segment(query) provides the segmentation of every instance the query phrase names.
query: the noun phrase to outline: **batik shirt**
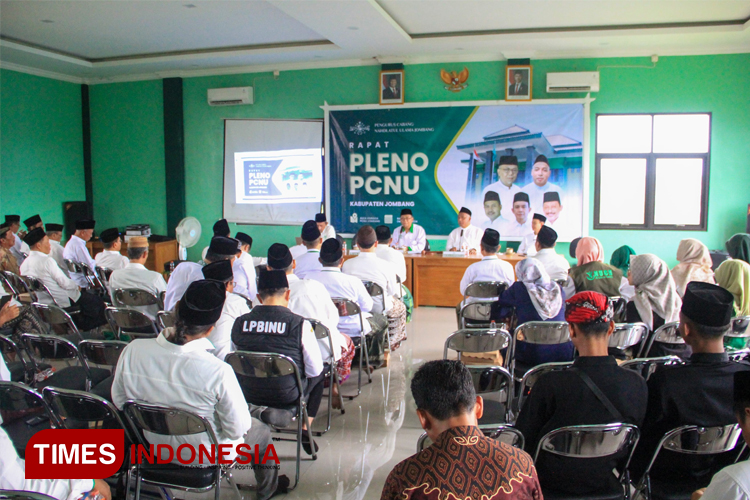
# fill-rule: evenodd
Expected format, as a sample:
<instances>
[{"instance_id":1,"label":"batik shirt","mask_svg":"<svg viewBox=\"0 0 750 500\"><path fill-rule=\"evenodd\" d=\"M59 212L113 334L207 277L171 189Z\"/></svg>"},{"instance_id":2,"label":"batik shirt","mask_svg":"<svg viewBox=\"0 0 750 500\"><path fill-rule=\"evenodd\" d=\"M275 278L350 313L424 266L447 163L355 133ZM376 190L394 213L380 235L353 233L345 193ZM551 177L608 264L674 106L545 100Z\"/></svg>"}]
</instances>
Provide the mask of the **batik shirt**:
<instances>
[{"instance_id":1,"label":"batik shirt","mask_svg":"<svg viewBox=\"0 0 750 500\"><path fill-rule=\"evenodd\" d=\"M398 464L388 476L380 500L447 500L452 499L500 500L511 499L517 500L542 499L542 493L531 457L523 451L487 437L475 426L463 426L452 428L442 433L434 444Z\"/></svg>"},{"instance_id":2,"label":"batik shirt","mask_svg":"<svg viewBox=\"0 0 750 500\"><path fill-rule=\"evenodd\" d=\"M19 270L19 266L17 261L15 257L11 253L11 252L3 248L0 248L0 269L4 271L9 271L15 274L20 274Z\"/></svg>"}]
</instances>

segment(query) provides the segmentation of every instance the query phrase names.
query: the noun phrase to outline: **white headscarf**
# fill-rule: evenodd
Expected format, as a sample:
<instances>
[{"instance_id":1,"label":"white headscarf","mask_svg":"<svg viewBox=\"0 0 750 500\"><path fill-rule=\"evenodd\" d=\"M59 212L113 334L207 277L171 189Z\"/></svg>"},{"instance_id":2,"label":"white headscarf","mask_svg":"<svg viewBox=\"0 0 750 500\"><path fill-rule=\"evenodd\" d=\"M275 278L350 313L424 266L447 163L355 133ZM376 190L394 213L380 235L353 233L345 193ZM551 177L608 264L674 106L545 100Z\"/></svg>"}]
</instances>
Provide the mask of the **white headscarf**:
<instances>
[{"instance_id":1,"label":"white headscarf","mask_svg":"<svg viewBox=\"0 0 750 500\"><path fill-rule=\"evenodd\" d=\"M561 289L555 282L552 282L542 263L534 258L527 258L516 264L516 271L517 279L525 285L534 307L536 311L543 321L558 315L563 304Z\"/></svg>"},{"instance_id":2,"label":"white headscarf","mask_svg":"<svg viewBox=\"0 0 750 500\"><path fill-rule=\"evenodd\" d=\"M673 268L671 272L678 292L681 297L684 295L687 284L692 281L697 281L715 284L714 272L711 270L712 262L708 248L700 241L692 238L688 238L680 241L677 252L677 259L680 263Z\"/></svg>"},{"instance_id":3,"label":"white headscarf","mask_svg":"<svg viewBox=\"0 0 750 500\"><path fill-rule=\"evenodd\" d=\"M631 256L630 275L636 291L634 301L642 322L649 326L653 331L653 312L663 319L665 323L678 321L682 302L676 290L676 286L668 267L664 261L652 254L643 254L635 256Z\"/></svg>"}]
</instances>

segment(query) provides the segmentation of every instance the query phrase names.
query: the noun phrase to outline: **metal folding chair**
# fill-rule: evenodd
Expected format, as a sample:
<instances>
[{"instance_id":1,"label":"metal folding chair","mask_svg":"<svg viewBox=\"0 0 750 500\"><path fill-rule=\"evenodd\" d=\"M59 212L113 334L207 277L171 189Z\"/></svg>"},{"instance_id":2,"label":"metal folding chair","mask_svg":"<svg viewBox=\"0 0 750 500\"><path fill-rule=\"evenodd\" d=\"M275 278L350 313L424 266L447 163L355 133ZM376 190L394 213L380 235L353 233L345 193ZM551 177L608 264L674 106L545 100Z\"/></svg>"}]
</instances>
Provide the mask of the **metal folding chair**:
<instances>
[{"instance_id":1,"label":"metal folding chair","mask_svg":"<svg viewBox=\"0 0 750 500\"><path fill-rule=\"evenodd\" d=\"M524 448L524 437L519 430L509 425L489 426L484 426L480 425L479 428L483 433L487 437L520 449ZM433 444L426 432L418 438L416 452L418 453Z\"/></svg>"},{"instance_id":2,"label":"metal folding chair","mask_svg":"<svg viewBox=\"0 0 750 500\"><path fill-rule=\"evenodd\" d=\"M662 356L664 357L644 358L637 358L625 361L620 364L620 367L632 370L637 372L647 381L659 367L684 364L683 360L676 356Z\"/></svg>"},{"instance_id":3,"label":"metal folding chair","mask_svg":"<svg viewBox=\"0 0 750 500\"><path fill-rule=\"evenodd\" d=\"M299 482L303 425L308 422L307 408L299 369L294 361L290 357L275 353L268 353L241 351L236 351L227 355L225 361L231 366L238 377L249 379L265 379L291 376L295 379L298 395L297 400L289 405L295 405L297 422L296 439L297 444L295 480L290 490L295 488ZM266 401L258 401L251 398L247 403L259 406L268 406ZM309 425L306 431L312 447L313 441L312 432ZM317 456L313 446L312 460L316 460ZM245 391L246 396L253 391Z\"/></svg>"},{"instance_id":4,"label":"metal folding chair","mask_svg":"<svg viewBox=\"0 0 750 500\"><path fill-rule=\"evenodd\" d=\"M119 340L124 335L134 338L154 338L158 336L159 331L155 323L143 313L135 309L112 307L105 308L105 315L111 328L112 328Z\"/></svg>"},{"instance_id":5,"label":"metal folding chair","mask_svg":"<svg viewBox=\"0 0 750 500\"><path fill-rule=\"evenodd\" d=\"M176 320L176 316L174 311L158 311L156 318L156 323L160 330L164 330L166 328L175 326Z\"/></svg>"},{"instance_id":6,"label":"metal folding chair","mask_svg":"<svg viewBox=\"0 0 750 500\"><path fill-rule=\"evenodd\" d=\"M530 344L549 345L553 345L564 344L570 342L570 336L568 323L564 321L533 321L524 323L515 329L512 342L514 355L510 362L510 370L519 382L523 376L523 374L534 366L519 366L515 357L516 347L518 342L525 342Z\"/></svg>"},{"instance_id":7,"label":"metal folding chair","mask_svg":"<svg viewBox=\"0 0 750 500\"><path fill-rule=\"evenodd\" d=\"M10 438L19 456L24 458L26 445L31 437L40 430L49 429L54 421L51 411L43 399L41 394L27 385L16 382L0 382L0 409L3 419L2 426Z\"/></svg>"},{"instance_id":8,"label":"metal folding chair","mask_svg":"<svg viewBox=\"0 0 750 500\"><path fill-rule=\"evenodd\" d=\"M585 460L590 459L601 459L621 455L625 458L618 463L616 470L624 499L630 499L630 478L628 470L629 463L639 438L639 430L635 425L620 423L613 424L568 426L553 430L548 433L539 441L534 458L536 464L543 452L563 457ZM580 495L581 499L588 498L592 495ZM606 478L602 478L602 483L607 484Z\"/></svg>"},{"instance_id":9,"label":"metal folding chair","mask_svg":"<svg viewBox=\"0 0 750 500\"><path fill-rule=\"evenodd\" d=\"M673 481L666 482L652 476L652 470L660 454L664 450L685 455L717 455L735 450L742 431L737 423L731 425L711 427L689 426L678 427L666 433L660 442L643 476L636 487L647 499L652 500L664 498L674 498L684 495L686 499L698 488L707 485L685 484L679 484Z\"/></svg>"},{"instance_id":10,"label":"metal folding chair","mask_svg":"<svg viewBox=\"0 0 750 500\"><path fill-rule=\"evenodd\" d=\"M86 360L90 367L101 368L108 370L111 374L95 386L92 387L91 392L107 400L111 401L111 388L115 375L114 371L120 356L127 345L126 342L115 340L85 340L78 344L79 353Z\"/></svg>"},{"instance_id":11,"label":"metal folding chair","mask_svg":"<svg viewBox=\"0 0 750 500\"><path fill-rule=\"evenodd\" d=\"M51 330L54 334L66 337L75 343L79 342L84 339L69 313L65 310L55 305L48 305L35 302L31 304L34 309L39 315L43 321L49 325Z\"/></svg>"},{"instance_id":12,"label":"metal folding chair","mask_svg":"<svg viewBox=\"0 0 750 500\"><path fill-rule=\"evenodd\" d=\"M484 403L484 413L479 422L480 425L491 425L504 424L512 420L512 414L511 410L513 395L513 378L509 371L499 366L488 366L466 365L471 375L476 394L483 397Z\"/></svg>"},{"instance_id":13,"label":"metal folding chair","mask_svg":"<svg viewBox=\"0 0 750 500\"><path fill-rule=\"evenodd\" d=\"M125 403L123 410L133 428L138 443L148 449L149 443L145 436L144 432L165 436L178 436L183 437L207 434L211 446L217 449L219 444L213 428L207 419L186 410L132 400ZM131 470L131 477L135 484L135 500L140 500L141 483L189 492L204 492L214 490L215 500L220 500L220 486L222 478L226 478L240 500L243 499L232 478L229 468L225 469L219 464L221 453L215 453L216 463L211 466L201 467L191 467L186 475L184 466L175 463L163 464L153 464L143 463L135 465Z\"/></svg>"},{"instance_id":14,"label":"metal folding chair","mask_svg":"<svg viewBox=\"0 0 750 500\"><path fill-rule=\"evenodd\" d=\"M491 306L508 287L508 283L491 281L493 282L476 282L469 284L464 292L464 295L459 313L458 322L459 329L476 328L489 328L491 321ZM471 303L466 301L471 298Z\"/></svg>"},{"instance_id":15,"label":"metal folding chair","mask_svg":"<svg viewBox=\"0 0 750 500\"><path fill-rule=\"evenodd\" d=\"M449 336L446 340L444 347L443 359L448 359L448 350L456 351L458 360L461 360L462 353L466 352L473 353L487 353L507 349L506 355L503 363L503 368L508 369L510 361L513 355L513 348L511 336L506 330L494 328L496 329L460 329Z\"/></svg>"},{"instance_id":16,"label":"metal folding chair","mask_svg":"<svg viewBox=\"0 0 750 500\"><path fill-rule=\"evenodd\" d=\"M658 342L675 345L684 345L685 343L678 333L679 322L670 322L672 323L667 323L658 328L651 334L638 355L639 358L643 358L648 357L654 342Z\"/></svg>"},{"instance_id":17,"label":"metal folding chair","mask_svg":"<svg viewBox=\"0 0 750 500\"><path fill-rule=\"evenodd\" d=\"M528 396L536 382L542 375L550 372L564 370L573 366L573 361L569 362L555 362L542 364L535 367L526 372L523 377L520 384L520 389L516 405L515 415L518 415L522 408L524 400Z\"/></svg>"},{"instance_id":18,"label":"metal folding chair","mask_svg":"<svg viewBox=\"0 0 750 500\"><path fill-rule=\"evenodd\" d=\"M627 301L624 297L616 296L610 296L608 300L613 309L613 320L616 323L625 323L627 305Z\"/></svg>"},{"instance_id":19,"label":"metal folding chair","mask_svg":"<svg viewBox=\"0 0 750 500\"><path fill-rule=\"evenodd\" d=\"M46 379L36 384L39 389L48 386L54 386L68 389L89 391L92 387L107 378L110 374L109 370L97 368L91 368L86 360L71 341L56 335L46 335L25 333L21 335L21 340L29 356L37 364L55 362L65 362L67 366L57 370ZM74 361L78 366L71 366Z\"/></svg>"},{"instance_id":20,"label":"metal folding chair","mask_svg":"<svg viewBox=\"0 0 750 500\"><path fill-rule=\"evenodd\" d=\"M367 281L363 280L362 282L369 295L373 298L380 297L384 305L385 297L385 293L383 289L380 285L376 283L371 281ZM390 333L387 329L385 337L384 338L387 343L387 347L389 351L393 351ZM384 311L373 311L382 313Z\"/></svg>"},{"instance_id":21,"label":"metal folding chair","mask_svg":"<svg viewBox=\"0 0 750 500\"><path fill-rule=\"evenodd\" d=\"M624 352L639 345L642 341L647 336L649 331L648 326L643 323L639 322L637 323L616 323L614 331L609 340L608 348Z\"/></svg>"},{"instance_id":22,"label":"metal folding chair","mask_svg":"<svg viewBox=\"0 0 750 500\"><path fill-rule=\"evenodd\" d=\"M9 271L0 271L0 285L6 293L12 296L15 300L20 301L20 292L13 284L16 280L20 281L20 277ZM24 286L25 289L25 283Z\"/></svg>"},{"instance_id":23,"label":"metal folding chair","mask_svg":"<svg viewBox=\"0 0 750 500\"><path fill-rule=\"evenodd\" d=\"M96 266L95 269L96 273L99 277L104 283L106 285L108 285L109 281L111 275L114 270L109 268L100 266Z\"/></svg>"},{"instance_id":24,"label":"metal folding chair","mask_svg":"<svg viewBox=\"0 0 750 500\"><path fill-rule=\"evenodd\" d=\"M742 339L743 344L744 344L742 348L748 348L748 339L750 339L750 322L750 316L743 316L741 317L736 317L732 319L730 331L725 334L725 340Z\"/></svg>"},{"instance_id":25,"label":"metal folding chair","mask_svg":"<svg viewBox=\"0 0 750 500\"><path fill-rule=\"evenodd\" d=\"M37 302L54 305L61 308L63 307L59 304L45 284L37 278L30 276L20 278L26 283L26 290L33 302ZM73 314L78 312L78 308L71 303L71 307L68 308L71 312Z\"/></svg>"},{"instance_id":26,"label":"metal folding chair","mask_svg":"<svg viewBox=\"0 0 750 500\"><path fill-rule=\"evenodd\" d=\"M163 301L155 295L145 290L134 288L130 288L126 289L115 289L112 294L114 301L113 305L116 307L127 307L129 308L151 306L157 306L160 310L164 309Z\"/></svg>"},{"instance_id":27,"label":"metal folding chair","mask_svg":"<svg viewBox=\"0 0 750 500\"><path fill-rule=\"evenodd\" d=\"M327 423L326 428L322 431L318 431L314 433L317 436L321 436L330 430L332 417L333 388L337 387L341 414L345 413L343 398L340 388L340 383L336 369L336 362L333 354L334 350L333 340L332 340L329 329L319 321L308 317L307 321L313 326L317 341L324 341L328 344L331 355L327 360L324 360L326 370L325 374L329 381L328 408Z\"/></svg>"},{"instance_id":28,"label":"metal folding chair","mask_svg":"<svg viewBox=\"0 0 750 500\"><path fill-rule=\"evenodd\" d=\"M360 350L359 359L359 365L357 394L345 396L351 400L360 395L361 391L363 364L363 357L367 367L368 383L372 383L372 379L369 368L369 358L367 344L367 336L364 329L364 318L361 310L358 304L350 299L342 298L331 298L338 311L340 317L359 316L360 328L361 337L351 337L356 349Z\"/></svg>"},{"instance_id":29,"label":"metal folding chair","mask_svg":"<svg viewBox=\"0 0 750 500\"><path fill-rule=\"evenodd\" d=\"M24 383L32 386L34 374L37 372L32 362L27 362L23 356L19 347L12 339L4 335L0 335L0 350L7 367L10 372L12 381Z\"/></svg>"}]
</instances>

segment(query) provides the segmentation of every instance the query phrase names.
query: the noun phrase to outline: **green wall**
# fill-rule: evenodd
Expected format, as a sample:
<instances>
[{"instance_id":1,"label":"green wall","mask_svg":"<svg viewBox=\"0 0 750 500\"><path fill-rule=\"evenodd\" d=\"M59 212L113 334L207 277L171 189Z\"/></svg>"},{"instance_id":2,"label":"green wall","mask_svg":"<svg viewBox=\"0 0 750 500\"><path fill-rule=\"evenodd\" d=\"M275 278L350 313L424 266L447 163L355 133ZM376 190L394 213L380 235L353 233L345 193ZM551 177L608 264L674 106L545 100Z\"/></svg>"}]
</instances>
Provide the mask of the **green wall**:
<instances>
[{"instance_id":1,"label":"green wall","mask_svg":"<svg viewBox=\"0 0 750 500\"><path fill-rule=\"evenodd\" d=\"M45 222L63 223L63 201L85 201L82 140L81 89L79 85L2 69L0 75L0 215L13 213L21 215L22 220L36 213L40 214Z\"/></svg>"},{"instance_id":2,"label":"green wall","mask_svg":"<svg viewBox=\"0 0 750 500\"><path fill-rule=\"evenodd\" d=\"M94 210L98 231L114 226L123 229L126 225L142 223L150 224L154 234L166 234L166 210L162 81L158 80L90 86L90 101Z\"/></svg>"}]
</instances>

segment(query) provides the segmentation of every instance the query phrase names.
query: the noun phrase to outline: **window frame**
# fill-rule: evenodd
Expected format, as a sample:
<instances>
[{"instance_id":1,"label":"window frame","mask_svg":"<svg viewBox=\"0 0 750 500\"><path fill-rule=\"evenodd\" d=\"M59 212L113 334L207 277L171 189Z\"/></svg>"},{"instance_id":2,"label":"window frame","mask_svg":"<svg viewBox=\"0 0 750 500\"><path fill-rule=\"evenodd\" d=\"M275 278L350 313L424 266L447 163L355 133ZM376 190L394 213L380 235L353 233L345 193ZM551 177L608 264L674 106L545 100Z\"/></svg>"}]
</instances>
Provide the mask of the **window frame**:
<instances>
[{"instance_id":1,"label":"window frame","mask_svg":"<svg viewBox=\"0 0 750 500\"><path fill-rule=\"evenodd\" d=\"M596 137L593 145L595 152L594 219L594 230L648 230L671 231L707 231L709 182L710 176L710 160L712 144L712 112L693 111L676 113L596 113L595 120ZM694 225L654 224L656 189L656 159L673 159L671 158L702 159L703 163L701 194L701 215L699 224ZM601 164L601 159L635 159L646 159L645 219L643 224L616 224L600 222ZM653 117L657 115L695 115L697 114L708 115L709 120L708 129L708 151L704 153L653 153ZM632 115L648 115L652 117L651 147L651 153L599 153L597 148L598 134L598 116L630 116Z\"/></svg>"}]
</instances>

